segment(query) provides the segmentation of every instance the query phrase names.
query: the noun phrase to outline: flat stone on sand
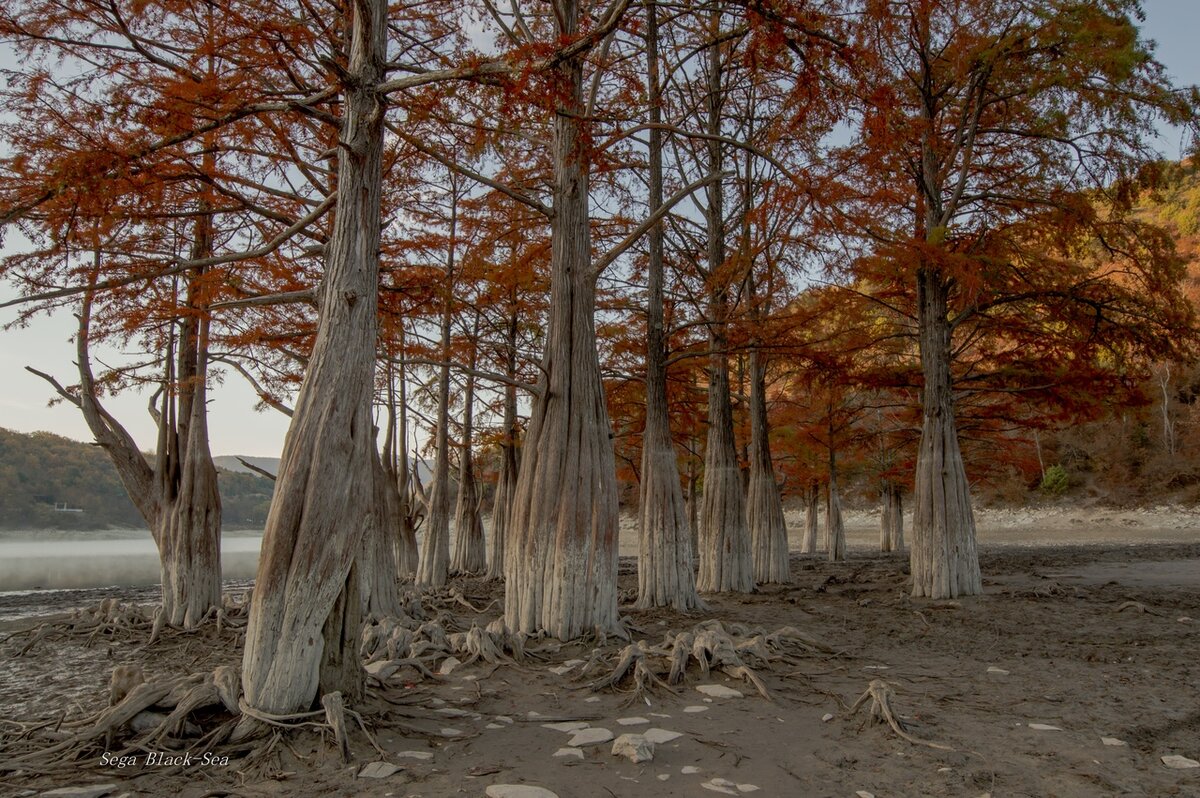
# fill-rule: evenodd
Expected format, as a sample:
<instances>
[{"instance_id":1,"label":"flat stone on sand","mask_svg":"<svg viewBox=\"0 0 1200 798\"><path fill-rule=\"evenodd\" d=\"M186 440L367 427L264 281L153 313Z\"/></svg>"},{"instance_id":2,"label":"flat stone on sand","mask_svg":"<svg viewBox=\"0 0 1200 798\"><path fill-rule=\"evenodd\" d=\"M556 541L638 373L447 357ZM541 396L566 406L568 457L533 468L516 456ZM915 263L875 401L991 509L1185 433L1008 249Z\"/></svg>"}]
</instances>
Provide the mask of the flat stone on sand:
<instances>
[{"instance_id":1,"label":"flat stone on sand","mask_svg":"<svg viewBox=\"0 0 1200 798\"><path fill-rule=\"evenodd\" d=\"M1176 769L1187 769L1200 768L1200 761L1195 760L1178 755L1167 755L1161 757L1161 761L1169 768Z\"/></svg>"},{"instance_id":2,"label":"flat stone on sand","mask_svg":"<svg viewBox=\"0 0 1200 798\"><path fill-rule=\"evenodd\" d=\"M987 669L987 673L993 674L1004 675L1008 675L1010 671L994 666L989 666Z\"/></svg>"},{"instance_id":3,"label":"flat stone on sand","mask_svg":"<svg viewBox=\"0 0 1200 798\"><path fill-rule=\"evenodd\" d=\"M463 663L455 657L451 656L448 657L442 662L438 672L439 675L449 675Z\"/></svg>"},{"instance_id":4,"label":"flat stone on sand","mask_svg":"<svg viewBox=\"0 0 1200 798\"><path fill-rule=\"evenodd\" d=\"M569 746L575 747L600 744L613 740L614 735L610 730L602 728L588 728L577 731L574 735L568 742Z\"/></svg>"},{"instance_id":5,"label":"flat stone on sand","mask_svg":"<svg viewBox=\"0 0 1200 798\"><path fill-rule=\"evenodd\" d=\"M567 733L573 733L589 727L589 723L581 721L569 721L565 722L559 722L542 724L543 727L557 731Z\"/></svg>"},{"instance_id":6,"label":"flat stone on sand","mask_svg":"<svg viewBox=\"0 0 1200 798\"><path fill-rule=\"evenodd\" d=\"M644 736L639 734L623 734L614 741L611 752L615 756L624 756L635 764L653 760L654 744Z\"/></svg>"},{"instance_id":7,"label":"flat stone on sand","mask_svg":"<svg viewBox=\"0 0 1200 798\"><path fill-rule=\"evenodd\" d=\"M1042 731L1062 731L1062 728L1051 725L1038 723L1031 723L1027 725L1030 729Z\"/></svg>"},{"instance_id":8,"label":"flat stone on sand","mask_svg":"<svg viewBox=\"0 0 1200 798\"><path fill-rule=\"evenodd\" d=\"M448 737L455 737L462 736L463 732L461 730L450 727L440 729L441 736Z\"/></svg>"},{"instance_id":9,"label":"flat stone on sand","mask_svg":"<svg viewBox=\"0 0 1200 798\"><path fill-rule=\"evenodd\" d=\"M576 748L563 747L556 750L556 752L552 755L557 758L565 757L569 758L584 759L584 754L580 749Z\"/></svg>"},{"instance_id":10,"label":"flat stone on sand","mask_svg":"<svg viewBox=\"0 0 1200 798\"><path fill-rule=\"evenodd\" d=\"M99 798L112 792L118 788L118 784L102 784L98 785L91 785L59 788L45 792L39 793L46 798Z\"/></svg>"},{"instance_id":11,"label":"flat stone on sand","mask_svg":"<svg viewBox=\"0 0 1200 798\"><path fill-rule=\"evenodd\" d=\"M1127 746L1126 742L1117 738L1109 737L1101 737L1102 743L1106 746Z\"/></svg>"},{"instance_id":12,"label":"flat stone on sand","mask_svg":"<svg viewBox=\"0 0 1200 798\"><path fill-rule=\"evenodd\" d=\"M431 752L410 750L408 751L402 751L396 754L397 757L406 758L410 758L425 761L433 760L433 755Z\"/></svg>"},{"instance_id":13,"label":"flat stone on sand","mask_svg":"<svg viewBox=\"0 0 1200 798\"><path fill-rule=\"evenodd\" d=\"M651 722L645 718L636 716L634 717L619 718L616 722L620 725L624 726L645 725Z\"/></svg>"},{"instance_id":14,"label":"flat stone on sand","mask_svg":"<svg viewBox=\"0 0 1200 798\"><path fill-rule=\"evenodd\" d=\"M715 684L697 685L696 690L711 697L718 698L743 698L744 694L737 690L723 685Z\"/></svg>"},{"instance_id":15,"label":"flat stone on sand","mask_svg":"<svg viewBox=\"0 0 1200 798\"><path fill-rule=\"evenodd\" d=\"M657 745L669 742L683 736L683 733L657 728L652 728L644 732L643 736L651 742Z\"/></svg>"},{"instance_id":16,"label":"flat stone on sand","mask_svg":"<svg viewBox=\"0 0 1200 798\"><path fill-rule=\"evenodd\" d=\"M680 773L687 775L697 774L701 772L701 770L699 767L688 765L690 766L682 766Z\"/></svg>"},{"instance_id":17,"label":"flat stone on sand","mask_svg":"<svg viewBox=\"0 0 1200 798\"><path fill-rule=\"evenodd\" d=\"M387 778L402 770L403 768L392 763L376 761L367 764L358 772L358 778L382 779Z\"/></svg>"},{"instance_id":18,"label":"flat stone on sand","mask_svg":"<svg viewBox=\"0 0 1200 798\"><path fill-rule=\"evenodd\" d=\"M755 792L760 790L761 788L756 785L752 784L744 783L740 783L736 785L739 792L746 793Z\"/></svg>"},{"instance_id":19,"label":"flat stone on sand","mask_svg":"<svg viewBox=\"0 0 1200 798\"><path fill-rule=\"evenodd\" d=\"M559 798L557 794L545 788L533 785L496 784L488 786L485 791L486 798Z\"/></svg>"},{"instance_id":20,"label":"flat stone on sand","mask_svg":"<svg viewBox=\"0 0 1200 798\"><path fill-rule=\"evenodd\" d=\"M739 795L736 784L730 781L720 778L715 778L709 781L701 783L701 787L707 790L732 795Z\"/></svg>"},{"instance_id":21,"label":"flat stone on sand","mask_svg":"<svg viewBox=\"0 0 1200 798\"><path fill-rule=\"evenodd\" d=\"M683 712L688 713L699 713L703 712L708 711L709 707L700 705L695 705L691 706L688 706L683 709Z\"/></svg>"}]
</instances>

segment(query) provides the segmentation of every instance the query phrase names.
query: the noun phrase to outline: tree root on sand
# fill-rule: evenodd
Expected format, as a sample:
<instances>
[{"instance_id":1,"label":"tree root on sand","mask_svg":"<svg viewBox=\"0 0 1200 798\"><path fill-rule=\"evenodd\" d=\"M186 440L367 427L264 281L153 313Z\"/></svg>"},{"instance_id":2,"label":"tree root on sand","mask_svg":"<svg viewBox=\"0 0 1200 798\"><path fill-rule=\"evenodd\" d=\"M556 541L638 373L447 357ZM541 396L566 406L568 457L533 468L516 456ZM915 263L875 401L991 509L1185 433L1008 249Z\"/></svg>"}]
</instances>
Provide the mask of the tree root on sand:
<instances>
[{"instance_id":1,"label":"tree root on sand","mask_svg":"<svg viewBox=\"0 0 1200 798\"><path fill-rule=\"evenodd\" d=\"M919 739L909 734L892 709L891 702L894 692L890 684L883 680L875 679L870 682L867 689L851 706L848 714L853 715L870 700L870 717L879 723L886 723L899 736L912 744L926 746L937 750L954 751L950 746Z\"/></svg>"}]
</instances>

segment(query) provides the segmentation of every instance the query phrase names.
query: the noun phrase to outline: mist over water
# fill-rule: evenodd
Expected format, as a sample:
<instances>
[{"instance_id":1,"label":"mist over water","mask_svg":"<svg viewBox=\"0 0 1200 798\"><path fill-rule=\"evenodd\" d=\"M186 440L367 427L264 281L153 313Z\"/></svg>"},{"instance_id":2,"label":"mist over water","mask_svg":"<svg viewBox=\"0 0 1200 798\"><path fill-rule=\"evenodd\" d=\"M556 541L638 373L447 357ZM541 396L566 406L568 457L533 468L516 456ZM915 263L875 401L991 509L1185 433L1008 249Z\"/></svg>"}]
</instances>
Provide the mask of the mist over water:
<instances>
[{"instance_id":1,"label":"mist over water","mask_svg":"<svg viewBox=\"0 0 1200 798\"><path fill-rule=\"evenodd\" d=\"M7 533L0 543L0 591L154 585L160 582L158 552L147 530L105 530L88 532L51 532ZM224 580L246 580L254 577L262 539L261 532L229 532L222 536L222 575Z\"/></svg>"}]
</instances>

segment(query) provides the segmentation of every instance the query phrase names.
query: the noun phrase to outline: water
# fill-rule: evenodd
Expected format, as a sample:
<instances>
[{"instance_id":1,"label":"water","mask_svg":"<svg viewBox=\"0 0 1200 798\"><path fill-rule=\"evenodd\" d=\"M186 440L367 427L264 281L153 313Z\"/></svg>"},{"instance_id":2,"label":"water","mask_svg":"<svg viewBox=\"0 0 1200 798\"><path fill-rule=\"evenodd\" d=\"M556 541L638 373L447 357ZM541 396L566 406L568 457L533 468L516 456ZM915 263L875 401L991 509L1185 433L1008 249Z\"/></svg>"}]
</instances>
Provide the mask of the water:
<instances>
[{"instance_id":1,"label":"water","mask_svg":"<svg viewBox=\"0 0 1200 798\"><path fill-rule=\"evenodd\" d=\"M6 533L0 543L0 592L35 590L154 585L160 581L158 552L147 530L104 530L85 532L36 532ZM222 536L222 577L227 580L253 579L261 545L261 531L229 531Z\"/></svg>"}]
</instances>

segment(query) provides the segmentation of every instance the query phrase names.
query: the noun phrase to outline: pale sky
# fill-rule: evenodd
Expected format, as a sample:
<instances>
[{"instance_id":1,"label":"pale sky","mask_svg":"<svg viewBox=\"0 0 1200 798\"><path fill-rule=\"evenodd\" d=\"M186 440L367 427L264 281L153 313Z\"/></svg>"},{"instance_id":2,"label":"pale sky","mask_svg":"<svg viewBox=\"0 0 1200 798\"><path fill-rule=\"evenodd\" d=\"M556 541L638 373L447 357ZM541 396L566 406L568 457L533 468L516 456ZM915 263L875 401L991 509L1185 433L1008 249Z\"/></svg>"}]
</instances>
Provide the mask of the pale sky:
<instances>
[{"instance_id":1,"label":"pale sky","mask_svg":"<svg viewBox=\"0 0 1200 798\"><path fill-rule=\"evenodd\" d=\"M26 364L55 375L66 385L74 382L72 333L74 321L66 312L50 317L40 317L24 329L0 330L0 427L26 432L47 430L78 440L91 440L91 436L77 409L64 405L46 407L54 392L40 379L24 370ZM276 411L255 412L256 397L239 376L233 373L211 391L210 414L211 443L214 454L238 454L258 456L278 456L289 420ZM1200 83L1200 51L1195 40L1200 27L1200 3L1195 0L1145 0L1145 35L1158 43L1157 55L1179 86ZM144 448L152 448L156 433L146 410L146 395L137 392L107 400L108 409L121 420ZM1164 131L1163 154L1171 159L1180 157L1182 140L1180 134ZM0 310L0 327L9 323L17 316L12 309ZM95 353L100 361L118 359L121 353L99 350ZM11 64L11 56L0 44L0 66ZM14 296L11 288L0 285L0 299ZM15 245L15 231L8 232L8 246Z\"/></svg>"}]
</instances>

